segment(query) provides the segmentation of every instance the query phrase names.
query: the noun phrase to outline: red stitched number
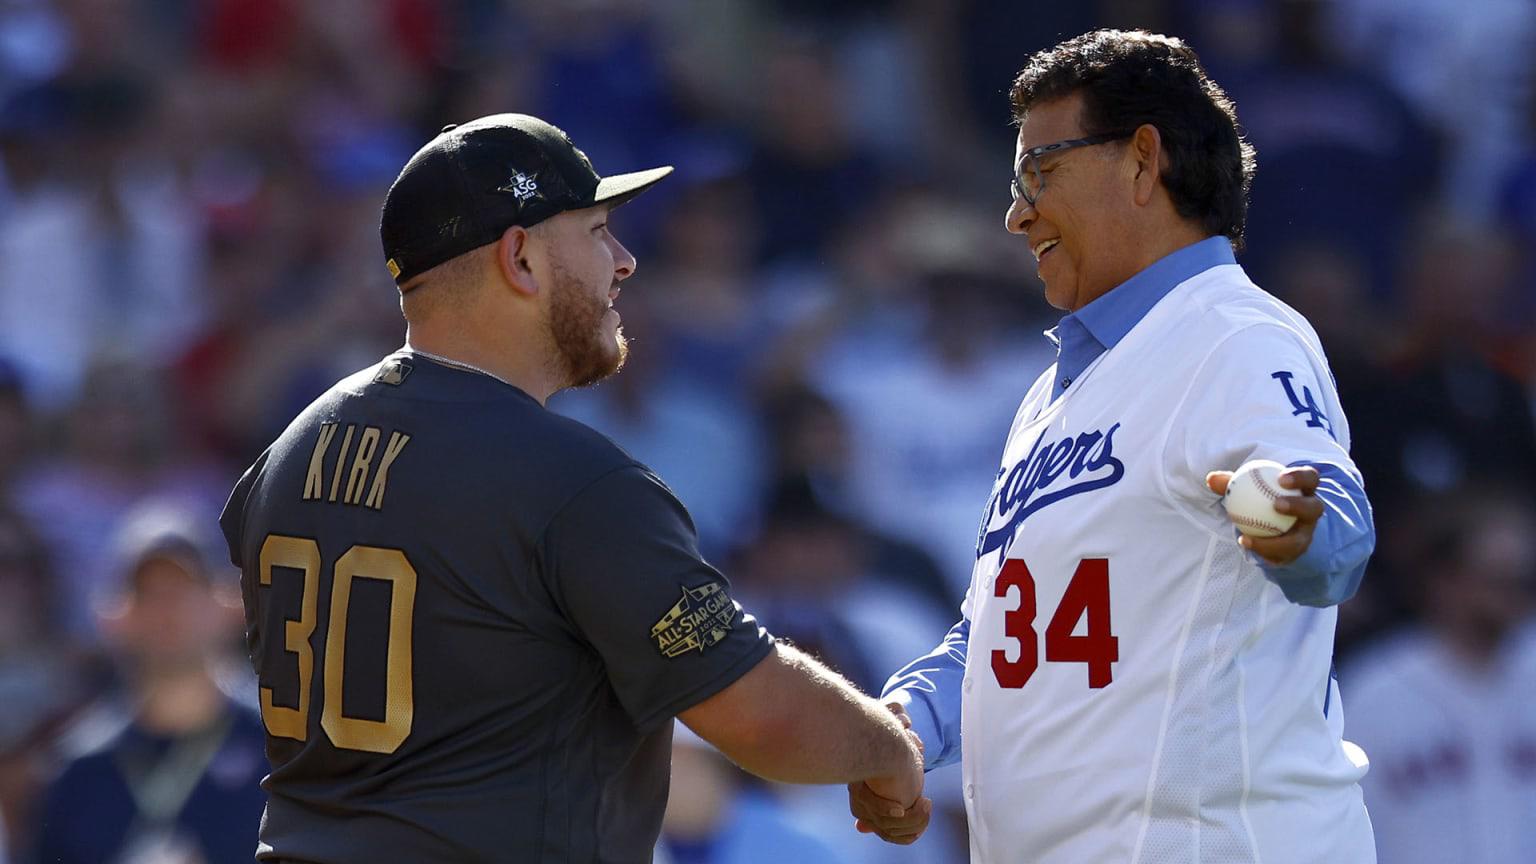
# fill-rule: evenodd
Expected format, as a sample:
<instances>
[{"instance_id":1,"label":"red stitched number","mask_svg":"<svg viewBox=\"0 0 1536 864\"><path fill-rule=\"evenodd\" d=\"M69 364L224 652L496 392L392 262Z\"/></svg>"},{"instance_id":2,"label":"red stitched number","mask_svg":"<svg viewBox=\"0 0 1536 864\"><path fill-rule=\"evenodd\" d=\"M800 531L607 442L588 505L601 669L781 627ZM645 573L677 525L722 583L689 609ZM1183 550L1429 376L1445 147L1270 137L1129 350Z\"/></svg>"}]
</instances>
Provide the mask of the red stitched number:
<instances>
[{"instance_id":1,"label":"red stitched number","mask_svg":"<svg viewBox=\"0 0 1536 864\"><path fill-rule=\"evenodd\" d=\"M1047 662L1078 662L1088 665L1088 687L1098 689L1112 683L1112 664L1119 660L1118 639L1111 631L1108 559L1084 559L1079 563L1045 632L1045 658ZM1005 650L993 650L991 664L999 686L1010 689L1021 689L1039 667L1038 638L1033 625L1037 610L1034 578L1022 560L1008 559L995 582L994 597L1006 598L1010 588L1018 587L1020 599L1018 607L1004 614L1004 633L1019 644L1019 658L1010 661ZM1074 635L1077 623L1086 616L1085 635Z\"/></svg>"},{"instance_id":2,"label":"red stitched number","mask_svg":"<svg viewBox=\"0 0 1536 864\"><path fill-rule=\"evenodd\" d=\"M1020 599L1018 608L1004 613L1004 633L1018 642L1020 655L1017 660L1009 661L1005 650L993 650L990 663L1000 686L1011 689L1023 688L1038 666L1038 638L1033 626L1036 611L1035 582L1024 561L1017 559L1008 559L995 581L994 593L996 597L1006 597L1010 587L1018 587Z\"/></svg>"}]
</instances>

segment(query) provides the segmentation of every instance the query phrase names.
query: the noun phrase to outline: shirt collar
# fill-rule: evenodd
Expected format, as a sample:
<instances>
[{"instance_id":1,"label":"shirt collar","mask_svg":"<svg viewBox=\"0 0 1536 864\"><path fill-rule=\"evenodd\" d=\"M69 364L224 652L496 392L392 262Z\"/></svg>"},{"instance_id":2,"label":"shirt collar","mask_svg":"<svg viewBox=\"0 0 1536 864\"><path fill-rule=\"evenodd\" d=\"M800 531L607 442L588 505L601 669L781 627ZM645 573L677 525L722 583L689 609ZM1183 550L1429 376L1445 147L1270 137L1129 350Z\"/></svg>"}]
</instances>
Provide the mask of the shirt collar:
<instances>
[{"instance_id":1,"label":"shirt collar","mask_svg":"<svg viewBox=\"0 0 1536 864\"><path fill-rule=\"evenodd\" d=\"M1214 236L1184 247L1158 260L1126 281L1063 319L1077 318L1104 350L1114 346L1165 296L1179 284L1215 266L1235 263L1230 240L1224 236Z\"/></svg>"},{"instance_id":2,"label":"shirt collar","mask_svg":"<svg viewBox=\"0 0 1536 864\"><path fill-rule=\"evenodd\" d=\"M1078 310L1063 317L1056 328L1046 334L1058 346L1058 378L1053 389L1058 396L1097 356L1115 345L1165 296L1181 283L1215 266L1236 263L1229 238L1218 235L1191 244L1165 256Z\"/></svg>"}]
</instances>

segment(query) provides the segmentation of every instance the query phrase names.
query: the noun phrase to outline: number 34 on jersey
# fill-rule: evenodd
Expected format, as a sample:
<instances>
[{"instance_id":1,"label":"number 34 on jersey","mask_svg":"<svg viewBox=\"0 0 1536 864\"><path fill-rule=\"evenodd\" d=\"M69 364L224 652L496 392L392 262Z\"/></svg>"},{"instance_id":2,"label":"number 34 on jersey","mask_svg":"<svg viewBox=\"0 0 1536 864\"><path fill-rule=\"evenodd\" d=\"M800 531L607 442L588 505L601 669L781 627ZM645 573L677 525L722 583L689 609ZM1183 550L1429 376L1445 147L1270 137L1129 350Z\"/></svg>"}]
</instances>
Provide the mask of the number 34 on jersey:
<instances>
[{"instance_id":1,"label":"number 34 on jersey","mask_svg":"<svg viewBox=\"0 0 1536 864\"><path fill-rule=\"evenodd\" d=\"M1113 664L1119 660L1119 639L1113 634L1110 600L1109 560L1102 558L1089 558L1080 561L1044 631L1044 661L1048 663L1078 663L1086 665L1087 687L1096 689L1108 686L1113 680ZM1007 559L994 584L993 595L1004 600L1017 591L1017 605L1003 614L1004 634L1016 643L1018 651L995 649L991 652L990 665L999 686L1008 689L1022 689L1040 666L1040 637L1035 628L1037 616L1037 596L1035 579L1026 563L1019 559ZM1077 634L1079 623L1084 623L1083 634Z\"/></svg>"}]
</instances>

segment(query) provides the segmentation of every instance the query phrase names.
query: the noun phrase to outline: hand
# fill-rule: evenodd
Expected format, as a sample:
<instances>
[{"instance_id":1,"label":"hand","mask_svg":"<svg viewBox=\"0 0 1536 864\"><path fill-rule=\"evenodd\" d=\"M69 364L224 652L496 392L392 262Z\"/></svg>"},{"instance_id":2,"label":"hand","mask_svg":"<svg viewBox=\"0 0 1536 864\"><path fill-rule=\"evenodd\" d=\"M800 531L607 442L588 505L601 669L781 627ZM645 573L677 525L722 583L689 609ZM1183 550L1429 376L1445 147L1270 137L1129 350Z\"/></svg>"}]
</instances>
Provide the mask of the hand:
<instances>
[{"instance_id":1,"label":"hand","mask_svg":"<svg viewBox=\"0 0 1536 864\"><path fill-rule=\"evenodd\" d=\"M932 800L920 796L923 783L922 756L923 744L912 730L911 720L900 703L888 703L888 707L907 731L915 751L913 773L891 778L873 778L867 781L848 785L850 810L856 818L855 829L862 833L874 833L884 841L905 846L916 841L926 829L932 813ZM913 802L904 806L903 801Z\"/></svg>"},{"instance_id":2,"label":"hand","mask_svg":"<svg viewBox=\"0 0 1536 864\"><path fill-rule=\"evenodd\" d=\"M1254 537L1244 534L1239 534L1239 544L1270 563L1279 566L1291 563L1302 555L1310 546L1317 522L1325 512L1323 502L1315 495L1319 480L1317 469L1307 466L1295 466L1281 471L1278 482L1283 488L1300 490L1301 496L1281 496L1274 503L1275 511L1296 516L1296 523L1285 533L1272 537ZM1224 495L1233 472L1229 471L1213 471L1206 475L1206 486L1219 495Z\"/></svg>"}]
</instances>

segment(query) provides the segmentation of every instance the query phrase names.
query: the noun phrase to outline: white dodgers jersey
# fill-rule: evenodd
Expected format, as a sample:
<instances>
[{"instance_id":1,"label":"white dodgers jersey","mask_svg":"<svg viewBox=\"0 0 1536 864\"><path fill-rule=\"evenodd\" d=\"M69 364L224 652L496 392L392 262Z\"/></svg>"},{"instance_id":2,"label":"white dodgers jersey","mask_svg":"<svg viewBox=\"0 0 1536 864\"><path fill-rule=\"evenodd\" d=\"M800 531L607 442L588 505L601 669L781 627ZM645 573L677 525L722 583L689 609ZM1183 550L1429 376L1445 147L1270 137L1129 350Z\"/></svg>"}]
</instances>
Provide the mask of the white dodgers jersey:
<instances>
[{"instance_id":1,"label":"white dodgers jersey","mask_svg":"<svg viewBox=\"0 0 1536 864\"><path fill-rule=\"evenodd\" d=\"M1204 486L1208 470L1232 470L1250 458L1333 463L1359 476L1348 454L1349 433L1317 335L1299 314L1253 285L1237 265L1220 265L1175 286L1121 341L1100 356L1052 402L1053 366L1032 386L1016 417L978 539L978 557L963 611L971 623L962 699L963 780L976 864L1360 864L1376 860L1359 782L1366 769L1363 753L1343 741L1342 707L1330 673L1337 610L1292 604L1240 546L1218 497Z\"/></svg>"}]
</instances>

